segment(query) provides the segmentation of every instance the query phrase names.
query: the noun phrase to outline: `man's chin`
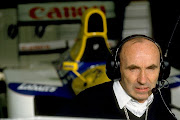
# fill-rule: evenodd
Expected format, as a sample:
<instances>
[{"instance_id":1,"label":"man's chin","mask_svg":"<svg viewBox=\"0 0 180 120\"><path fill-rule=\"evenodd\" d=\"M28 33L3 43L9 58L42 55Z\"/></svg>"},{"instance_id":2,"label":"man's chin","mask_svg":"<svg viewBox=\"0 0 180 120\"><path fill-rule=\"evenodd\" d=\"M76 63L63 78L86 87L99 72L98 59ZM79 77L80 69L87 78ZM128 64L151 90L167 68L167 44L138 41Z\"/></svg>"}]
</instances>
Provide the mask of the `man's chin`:
<instances>
[{"instance_id":1,"label":"man's chin","mask_svg":"<svg viewBox=\"0 0 180 120\"><path fill-rule=\"evenodd\" d=\"M147 93L145 94L140 94L136 95L136 100L141 103L145 102L148 98L149 96Z\"/></svg>"}]
</instances>

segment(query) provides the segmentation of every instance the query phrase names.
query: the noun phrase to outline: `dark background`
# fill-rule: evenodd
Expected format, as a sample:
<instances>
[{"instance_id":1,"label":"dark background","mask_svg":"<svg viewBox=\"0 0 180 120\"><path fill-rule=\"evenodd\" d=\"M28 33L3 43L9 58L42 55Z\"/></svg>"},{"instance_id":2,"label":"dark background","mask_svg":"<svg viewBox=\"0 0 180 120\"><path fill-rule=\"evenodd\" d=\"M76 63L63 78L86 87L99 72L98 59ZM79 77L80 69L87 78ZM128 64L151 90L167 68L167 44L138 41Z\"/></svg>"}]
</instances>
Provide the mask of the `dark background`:
<instances>
[{"instance_id":1,"label":"dark background","mask_svg":"<svg viewBox=\"0 0 180 120\"><path fill-rule=\"evenodd\" d=\"M171 43L169 46L169 52L168 57L172 66L178 69L180 69L180 59L179 55L180 49L180 33L179 35L180 29L180 23L178 24L176 29L175 30L174 29L175 26L178 20L180 13L180 9L178 0L170 0L172 1L166 0L168 1L162 0L148 0L150 1L152 17L153 33L154 37L159 43L162 48L164 54L166 50L167 49L169 40L171 39ZM173 31L175 32L174 33L173 35Z\"/></svg>"}]
</instances>

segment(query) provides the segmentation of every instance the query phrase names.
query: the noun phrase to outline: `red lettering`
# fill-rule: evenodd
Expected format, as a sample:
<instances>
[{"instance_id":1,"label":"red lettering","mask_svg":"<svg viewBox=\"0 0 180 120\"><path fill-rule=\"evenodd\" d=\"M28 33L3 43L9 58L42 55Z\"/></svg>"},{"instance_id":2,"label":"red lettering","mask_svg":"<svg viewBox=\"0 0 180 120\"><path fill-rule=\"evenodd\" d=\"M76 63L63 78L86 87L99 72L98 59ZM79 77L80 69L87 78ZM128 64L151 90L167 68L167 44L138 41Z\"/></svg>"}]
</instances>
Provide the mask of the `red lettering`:
<instances>
[{"instance_id":1,"label":"red lettering","mask_svg":"<svg viewBox=\"0 0 180 120\"><path fill-rule=\"evenodd\" d=\"M105 13L106 13L105 8L104 6L100 6L100 9Z\"/></svg>"},{"instance_id":2,"label":"red lettering","mask_svg":"<svg viewBox=\"0 0 180 120\"><path fill-rule=\"evenodd\" d=\"M50 46L48 45L47 44L46 49L50 49Z\"/></svg>"},{"instance_id":3,"label":"red lettering","mask_svg":"<svg viewBox=\"0 0 180 120\"><path fill-rule=\"evenodd\" d=\"M25 51L26 49L25 45L24 47L23 45L21 48L22 51Z\"/></svg>"},{"instance_id":4,"label":"red lettering","mask_svg":"<svg viewBox=\"0 0 180 120\"><path fill-rule=\"evenodd\" d=\"M23 51L28 51L41 50L46 50L50 49L50 46L48 45L42 46L36 45L38 46L28 46L30 47L22 46L21 49Z\"/></svg>"},{"instance_id":5,"label":"red lettering","mask_svg":"<svg viewBox=\"0 0 180 120\"><path fill-rule=\"evenodd\" d=\"M82 16L82 12L83 14L82 9L81 7L77 9L79 17L80 16Z\"/></svg>"},{"instance_id":6,"label":"red lettering","mask_svg":"<svg viewBox=\"0 0 180 120\"><path fill-rule=\"evenodd\" d=\"M55 14L57 18L62 18L61 12L60 12L58 8L51 8L49 12L47 13L47 17L52 19L53 18L53 14Z\"/></svg>"},{"instance_id":7,"label":"red lettering","mask_svg":"<svg viewBox=\"0 0 180 120\"><path fill-rule=\"evenodd\" d=\"M67 19L69 16L69 8L68 7L64 7L64 14Z\"/></svg>"},{"instance_id":8,"label":"red lettering","mask_svg":"<svg viewBox=\"0 0 180 120\"><path fill-rule=\"evenodd\" d=\"M77 14L76 15L76 11L75 7L73 7L71 8L72 12L72 17L74 17L75 18Z\"/></svg>"},{"instance_id":9,"label":"red lettering","mask_svg":"<svg viewBox=\"0 0 180 120\"><path fill-rule=\"evenodd\" d=\"M46 17L50 19L54 19L58 18L60 19L64 17L64 18L68 18L70 17L75 18L79 16L81 17L82 16L84 11L89 8L86 6L82 6L77 8L75 7L69 7L71 8L66 7L60 8L55 7L48 9L50 10L45 10L45 8L39 7L35 7L31 9L30 8L29 14L32 19L42 19ZM102 10L105 14L106 12L105 6L101 6L103 5L99 6L93 6L94 8L98 8ZM49 12L46 13L42 13L46 11L47 11ZM47 16L44 16L45 15Z\"/></svg>"},{"instance_id":10,"label":"red lettering","mask_svg":"<svg viewBox=\"0 0 180 120\"><path fill-rule=\"evenodd\" d=\"M36 8L32 8L29 13L30 17L34 19L42 19L44 17L40 16L37 16L36 13L39 9L40 12L44 12L44 8L38 7L34 7Z\"/></svg>"},{"instance_id":11,"label":"red lettering","mask_svg":"<svg viewBox=\"0 0 180 120\"><path fill-rule=\"evenodd\" d=\"M82 16L83 12L82 7L80 7L76 10L78 11L78 15L81 16ZM87 9L89 8L86 6L84 6L85 11Z\"/></svg>"},{"instance_id":12,"label":"red lettering","mask_svg":"<svg viewBox=\"0 0 180 120\"><path fill-rule=\"evenodd\" d=\"M84 6L85 10L87 10L89 8L86 6Z\"/></svg>"}]
</instances>

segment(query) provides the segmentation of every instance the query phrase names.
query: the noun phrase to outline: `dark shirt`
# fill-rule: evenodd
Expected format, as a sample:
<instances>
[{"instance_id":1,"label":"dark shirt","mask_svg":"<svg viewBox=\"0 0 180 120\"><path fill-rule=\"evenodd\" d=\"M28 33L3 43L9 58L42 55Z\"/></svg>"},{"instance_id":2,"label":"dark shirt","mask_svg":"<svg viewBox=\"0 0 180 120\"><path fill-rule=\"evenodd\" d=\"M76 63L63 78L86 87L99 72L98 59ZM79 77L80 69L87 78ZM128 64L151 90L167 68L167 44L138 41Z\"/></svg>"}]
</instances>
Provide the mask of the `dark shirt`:
<instances>
[{"instance_id":1,"label":"dark shirt","mask_svg":"<svg viewBox=\"0 0 180 120\"><path fill-rule=\"evenodd\" d=\"M80 117L102 118L119 119L127 119L125 115L125 113L123 109L120 109L115 96L113 89L113 81L109 82L107 82L90 88L86 89L76 96L72 103L67 106L64 110L65 111L60 114L63 115ZM149 107L148 114L148 120L175 120L175 119L171 113L168 110L164 104L159 94L155 94L154 96L154 100L153 101ZM145 114L139 118L139 117L136 116L129 111L128 110L128 114L130 118L130 120L144 120L145 118Z\"/></svg>"}]
</instances>

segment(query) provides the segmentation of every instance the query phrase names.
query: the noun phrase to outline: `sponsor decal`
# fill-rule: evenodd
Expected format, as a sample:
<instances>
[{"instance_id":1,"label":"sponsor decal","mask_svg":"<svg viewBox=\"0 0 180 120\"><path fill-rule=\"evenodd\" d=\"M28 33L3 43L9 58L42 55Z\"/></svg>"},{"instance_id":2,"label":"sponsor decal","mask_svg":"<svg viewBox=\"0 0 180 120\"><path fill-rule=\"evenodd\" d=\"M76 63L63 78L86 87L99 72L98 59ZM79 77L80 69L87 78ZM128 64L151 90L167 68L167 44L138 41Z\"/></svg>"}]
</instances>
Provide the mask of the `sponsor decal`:
<instances>
[{"instance_id":1,"label":"sponsor decal","mask_svg":"<svg viewBox=\"0 0 180 120\"><path fill-rule=\"evenodd\" d=\"M57 96L67 98L71 98L75 95L74 94L71 89L68 85L63 85L62 87L49 85L38 84L28 83L10 83L8 84L8 88L9 88L14 91L21 94L27 95L31 95L35 96L37 95L52 96Z\"/></svg>"},{"instance_id":2,"label":"sponsor decal","mask_svg":"<svg viewBox=\"0 0 180 120\"><path fill-rule=\"evenodd\" d=\"M24 83L20 84L17 88L17 90L26 90L33 91L46 92L55 92L57 89L57 87L53 86L43 85L31 84Z\"/></svg>"},{"instance_id":3,"label":"sponsor decal","mask_svg":"<svg viewBox=\"0 0 180 120\"><path fill-rule=\"evenodd\" d=\"M56 20L80 20L82 15L85 10L91 7L98 8L102 10L106 15L107 18L113 18L115 17L114 6L114 2L112 1L77 1L75 2L63 2L45 3L38 3L20 4L18 6L18 15L19 21L33 21Z\"/></svg>"},{"instance_id":4,"label":"sponsor decal","mask_svg":"<svg viewBox=\"0 0 180 120\"><path fill-rule=\"evenodd\" d=\"M66 44L66 41L60 40L56 40L58 41L45 42L37 43L33 42L35 43L20 43L19 47L20 51L38 51L47 50L51 50L56 49L65 48Z\"/></svg>"}]
</instances>

